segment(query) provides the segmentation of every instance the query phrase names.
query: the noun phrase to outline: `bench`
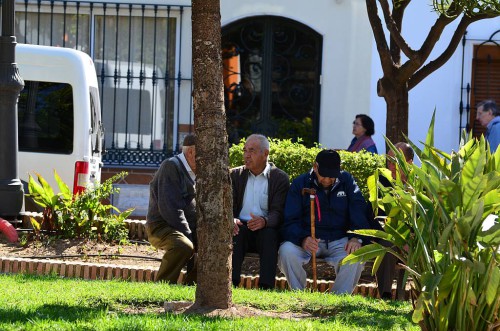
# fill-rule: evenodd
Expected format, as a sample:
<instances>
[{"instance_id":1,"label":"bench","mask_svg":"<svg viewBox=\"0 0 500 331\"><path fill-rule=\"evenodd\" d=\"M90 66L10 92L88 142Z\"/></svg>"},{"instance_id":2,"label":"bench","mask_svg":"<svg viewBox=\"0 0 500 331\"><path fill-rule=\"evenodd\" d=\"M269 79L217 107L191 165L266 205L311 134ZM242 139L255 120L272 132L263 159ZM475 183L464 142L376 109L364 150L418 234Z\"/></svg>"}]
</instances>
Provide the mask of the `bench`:
<instances>
[{"instance_id":1,"label":"bench","mask_svg":"<svg viewBox=\"0 0 500 331\"><path fill-rule=\"evenodd\" d=\"M367 296L378 297L377 287L375 283L375 277L371 275L373 263L372 261L367 261L361 277L361 279L371 278L367 282L359 283L353 294L359 294ZM393 298L400 300L409 300L409 295L408 290L406 287L407 284L403 284L405 269L399 265L396 266L397 271L396 286L393 286L392 293ZM334 279L317 279L317 283L316 288L313 288L313 281L311 277L310 267L310 263L305 265L306 272L308 273L306 288L322 292L330 291L334 283ZM250 289L253 288L258 288L259 275L248 275L242 274L239 287ZM279 275L276 277L275 288L284 290L288 288L288 284L285 277ZM259 258L258 253L247 253L244 260L258 260ZM324 259L318 258L316 260L317 266L328 263Z\"/></svg>"},{"instance_id":2,"label":"bench","mask_svg":"<svg viewBox=\"0 0 500 331\"><path fill-rule=\"evenodd\" d=\"M147 240L144 227L146 220L126 220L125 222L129 231L129 238L132 240L139 240L143 241ZM398 300L409 300L409 293L406 284L403 284L404 274L404 269L398 265L397 267L397 277L396 288L393 287L392 296ZM258 275L241 275L240 287L249 288L258 288ZM357 288L354 293L358 293L375 297L377 297L376 285L359 284ZM317 281L317 286L316 290L324 292L330 290L333 285L333 280L326 280L322 279ZM286 289L287 285L286 278L277 276L275 286L280 289ZM365 266L364 275L371 275L371 270L372 262L367 262ZM254 253L247 253L246 258L251 259L258 259L258 254ZM307 287L312 288L312 279L308 279ZM317 259L317 264L326 263L323 259ZM181 274L179 281L182 284L182 276ZM357 289L362 288L358 291Z\"/></svg>"}]
</instances>

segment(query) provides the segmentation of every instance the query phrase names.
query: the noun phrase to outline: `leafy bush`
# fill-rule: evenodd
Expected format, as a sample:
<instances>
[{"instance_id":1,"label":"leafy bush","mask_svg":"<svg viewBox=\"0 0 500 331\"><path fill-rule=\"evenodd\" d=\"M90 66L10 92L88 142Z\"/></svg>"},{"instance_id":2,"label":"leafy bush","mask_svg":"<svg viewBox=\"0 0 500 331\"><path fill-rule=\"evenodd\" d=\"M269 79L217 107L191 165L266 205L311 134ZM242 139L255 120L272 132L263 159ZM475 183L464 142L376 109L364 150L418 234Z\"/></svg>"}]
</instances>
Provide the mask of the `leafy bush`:
<instances>
[{"instance_id":1,"label":"leafy bush","mask_svg":"<svg viewBox=\"0 0 500 331\"><path fill-rule=\"evenodd\" d=\"M383 187L378 181L379 170L369 181L370 197L375 210L382 209L386 215L384 231L370 230L359 230L354 232L387 240L393 244L393 249L376 243L365 246L346 258L345 263L375 258L374 269L378 267L384 254L392 254L398 257L401 263L412 277L413 321L420 323L423 330L492 330L499 326L500 288L500 224L492 219L500 210L500 148L492 155L484 138L478 140L463 134L459 151L448 154L434 147L434 120L433 116L424 149L420 150L412 144L422 163L421 167L406 163L404 156L391 145L391 149L396 153L395 162L407 179L404 183L401 178L391 179L393 187ZM380 170L380 174L390 179L390 174ZM488 226L486 219L491 220Z\"/></svg>"},{"instance_id":2,"label":"leafy bush","mask_svg":"<svg viewBox=\"0 0 500 331\"><path fill-rule=\"evenodd\" d=\"M98 238L105 241L114 241L123 242L127 240L128 234L124 220L131 214L133 208L122 212L110 204L102 203L114 193L120 192L118 188L113 187L113 183L128 173L122 172L110 178L101 184L96 185L75 196L70 192L68 185L63 182L55 170L54 177L58 185L60 193L55 194L53 189L41 175L37 174L38 184L30 174L28 186L29 196L33 198L34 202L43 207L42 222L38 222L32 217L31 222L35 231L47 230L66 238L82 237L87 238Z\"/></svg>"},{"instance_id":3,"label":"leafy bush","mask_svg":"<svg viewBox=\"0 0 500 331\"><path fill-rule=\"evenodd\" d=\"M318 144L314 147L309 148L305 146L300 142L292 142L290 138L282 140L278 139L270 138L270 148L269 161L273 163L288 174L292 180L301 174L310 170L317 154L323 149ZM339 151L342 162L341 166L344 170L349 172L356 178L357 182L365 197L368 197L368 190L366 182L367 178L378 168L384 166L385 162L384 156L378 155L363 151L356 153L340 150ZM235 167L243 164L243 148L246 140L242 140L239 144L230 147L229 157L230 167Z\"/></svg>"}]
</instances>

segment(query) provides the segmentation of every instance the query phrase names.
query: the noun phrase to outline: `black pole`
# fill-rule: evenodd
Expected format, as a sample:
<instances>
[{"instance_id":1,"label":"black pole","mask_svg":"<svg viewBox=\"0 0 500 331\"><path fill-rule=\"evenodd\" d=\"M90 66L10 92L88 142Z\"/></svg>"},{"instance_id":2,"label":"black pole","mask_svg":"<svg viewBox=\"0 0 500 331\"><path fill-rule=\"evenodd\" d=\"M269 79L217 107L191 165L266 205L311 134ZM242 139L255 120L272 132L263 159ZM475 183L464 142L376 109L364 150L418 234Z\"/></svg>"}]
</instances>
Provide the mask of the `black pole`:
<instances>
[{"instance_id":1,"label":"black pole","mask_svg":"<svg viewBox=\"0 0 500 331\"><path fill-rule=\"evenodd\" d=\"M18 159L17 155L18 149L17 101L21 90L23 89L24 83L19 73L15 60L15 52L16 40L14 32L15 10L15 0L2 0L2 32L0 38L0 148L0 217L11 219L17 217L22 207L24 194L22 184L18 176Z\"/></svg>"}]
</instances>

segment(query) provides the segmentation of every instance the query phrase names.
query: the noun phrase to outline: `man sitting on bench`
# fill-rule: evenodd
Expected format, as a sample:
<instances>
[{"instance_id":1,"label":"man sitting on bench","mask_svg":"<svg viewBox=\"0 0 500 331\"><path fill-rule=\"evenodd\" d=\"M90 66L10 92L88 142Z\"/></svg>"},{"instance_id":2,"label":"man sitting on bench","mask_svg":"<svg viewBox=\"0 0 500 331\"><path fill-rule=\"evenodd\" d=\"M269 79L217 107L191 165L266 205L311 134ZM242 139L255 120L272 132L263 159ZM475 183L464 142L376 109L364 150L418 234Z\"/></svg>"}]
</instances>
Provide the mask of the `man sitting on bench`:
<instances>
[{"instance_id":1,"label":"man sitting on bench","mask_svg":"<svg viewBox=\"0 0 500 331\"><path fill-rule=\"evenodd\" d=\"M306 274L303 265L308 263L314 253L316 257L322 258L335 269L336 278L331 291L337 294L351 294L357 284L364 266L361 262L339 266L340 261L349 254L361 248L362 244L366 239L351 233L347 233L348 230L366 229L370 228L366 215L366 203L356 182L351 174L340 170L340 157L338 153L330 148L319 152L310 172L301 175L293 181L286 199L284 217L283 234L284 240L279 249L279 267L286 276L290 289L304 289L306 285ZM311 205L314 205L315 230L316 236L312 236L311 225ZM311 203L311 195L315 202Z\"/></svg>"},{"instance_id":2,"label":"man sitting on bench","mask_svg":"<svg viewBox=\"0 0 500 331\"><path fill-rule=\"evenodd\" d=\"M241 269L245 254L249 251L258 252L260 261L259 289L274 289L277 266L277 255L279 243L278 234L278 228L282 224L284 203L289 186L289 177L285 172L268 162L269 148L269 143L266 137L262 135L254 134L247 138L244 148L244 166L231 169L230 177L232 182L233 196L234 232L232 266L232 281L234 286L239 286Z\"/></svg>"}]
</instances>

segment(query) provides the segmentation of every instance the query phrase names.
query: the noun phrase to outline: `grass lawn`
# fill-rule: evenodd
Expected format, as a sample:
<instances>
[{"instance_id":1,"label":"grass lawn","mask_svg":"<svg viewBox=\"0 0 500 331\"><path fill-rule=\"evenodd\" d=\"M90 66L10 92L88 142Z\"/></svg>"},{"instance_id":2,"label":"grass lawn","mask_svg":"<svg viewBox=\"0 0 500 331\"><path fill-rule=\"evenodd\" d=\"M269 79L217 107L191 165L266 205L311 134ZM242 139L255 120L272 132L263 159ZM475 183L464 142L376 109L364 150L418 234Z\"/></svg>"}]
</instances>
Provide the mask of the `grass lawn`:
<instances>
[{"instance_id":1,"label":"grass lawn","mask_svg":"<svg viewBox=\"0 0 500 331\"><path fill-rule=\"evenodd\" d=\"M194 300L195 288L153 283L138 283L114 281L89 281L70 279L63 279L51 276L38 277L34 276L1 274L0 282L0 330L239 330L330 330L419 330L419 327L411 322L411 305L407 302L390 302L358 296L339 296L321 293L264 291L237 289L233 289L233 302L238 305L245 306L285 316L285 318L271 317L228 318L164 313L163 307L164 301L175 301Z\"/></svg>"}]
</instances>

